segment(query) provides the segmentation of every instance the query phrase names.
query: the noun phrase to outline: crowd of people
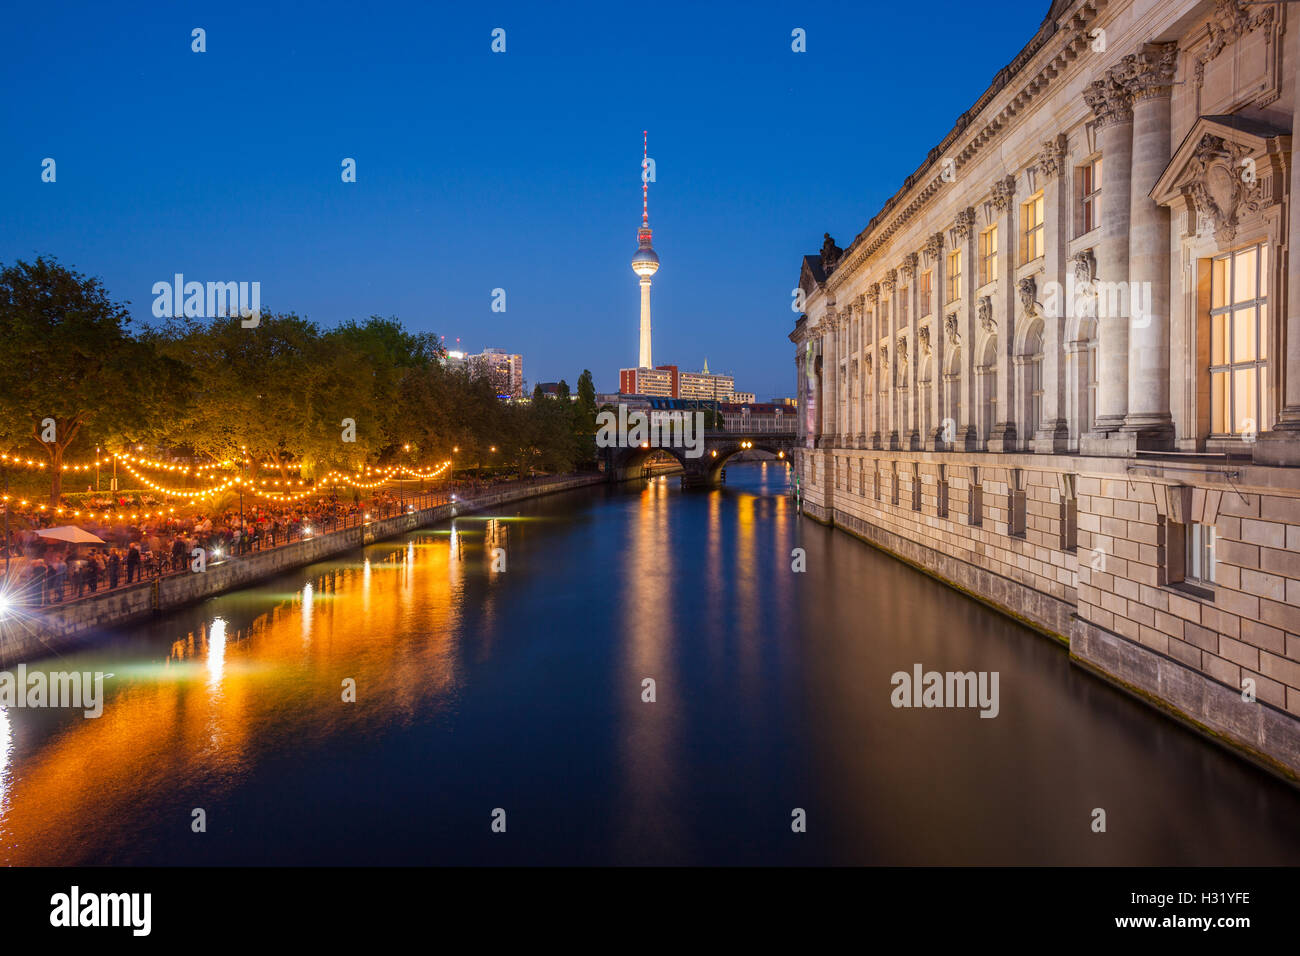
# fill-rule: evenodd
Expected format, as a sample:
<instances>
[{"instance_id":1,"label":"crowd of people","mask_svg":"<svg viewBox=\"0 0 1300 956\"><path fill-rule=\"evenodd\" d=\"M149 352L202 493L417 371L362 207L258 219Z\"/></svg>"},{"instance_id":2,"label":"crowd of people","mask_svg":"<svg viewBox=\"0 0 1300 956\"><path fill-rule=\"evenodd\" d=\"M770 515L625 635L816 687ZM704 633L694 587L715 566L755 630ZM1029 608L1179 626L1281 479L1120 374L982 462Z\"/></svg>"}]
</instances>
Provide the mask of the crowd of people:
<instances>
[{"instance_id":1,"label":"crowd of people","mask_svg":"<svg viewBox=\"0 0 1300 956\"><path fill-rule=\"evenodd\" d=\"M333 494L278 506L255 505L246 509L230 508L220 512L202 511L134 522L107 520L79 520L77 526L101 539L104 544L76 545L43 537L36 532L59 524L63 520L45 512L29 516L30 527L11 532L8 543L0 542L0 590L9 602L34 607L53 605L168 574L192 570L200 548L205 565L297 541L305 535L325 534L369 520L389 517L405 510L431 507L456 497L472 497L490 484L471 480L440 483L437 490L410 494L386 490L343 498ZM129 508L127 500L102 496L90 503L99 509Z\"/></svg>"}]
</instances>

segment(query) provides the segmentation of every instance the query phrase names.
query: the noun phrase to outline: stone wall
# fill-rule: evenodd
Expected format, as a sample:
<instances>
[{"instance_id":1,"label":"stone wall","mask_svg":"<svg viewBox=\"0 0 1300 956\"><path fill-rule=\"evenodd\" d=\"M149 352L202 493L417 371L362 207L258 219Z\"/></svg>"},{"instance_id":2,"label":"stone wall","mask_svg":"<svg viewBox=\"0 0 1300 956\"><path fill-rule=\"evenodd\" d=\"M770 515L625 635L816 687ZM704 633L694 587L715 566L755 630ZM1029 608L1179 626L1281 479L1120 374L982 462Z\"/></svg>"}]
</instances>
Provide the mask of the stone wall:
<instances>
[{"instance_id":1,"label":"stone wall","mask_svg":"<svg viewBox=\"0 0 1300 956\"><path fill-rule=\"evenodd\" d=\"M1096 458L1026 454L955 454L826 448L800 451L798 462L808 515L844 529L1066 644L1074 660L1284 773L1300 777L1300 477L1293 469L1245 465L1174 464L1167 460ZM1193 522L1215 528L1215 581L1211 586L1172 581L1178 529ZM1013 487L1024 492L1023 532L1013 524ZM1077 530L1069 539L1069 513Z\"/></svg>"},{"instance_id":2,"label":"stone wall","mask_svg":"<svg viewBox=\"0 0 1300 956\"><path fill-rule=\"evenodd\" d=\"M517 486L500 492L379 520L208 566L206 572L172 575L72 601L33 615L0 622L0 668L44 656L85 642L102 629L120 626L237 588L244 587L292 569L458 515L489 509L508 503L604 482L602 475L586 475L549 483Z\"/></svg>"}]
</instances>

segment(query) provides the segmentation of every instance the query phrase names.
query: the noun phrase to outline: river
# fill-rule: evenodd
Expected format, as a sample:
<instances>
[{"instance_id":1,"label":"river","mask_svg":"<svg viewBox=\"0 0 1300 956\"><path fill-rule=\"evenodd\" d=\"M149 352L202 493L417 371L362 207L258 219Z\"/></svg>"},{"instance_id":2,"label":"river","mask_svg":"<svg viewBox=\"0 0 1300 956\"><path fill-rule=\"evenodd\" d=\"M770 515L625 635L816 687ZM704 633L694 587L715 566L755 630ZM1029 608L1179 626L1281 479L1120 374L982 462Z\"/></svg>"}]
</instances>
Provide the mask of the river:
<instances>
[{"instance_id":1,"label":"river","mask_svg":"<svg viewBox=\"0 0 1300 956\"><path fill-rule=\"evenodd\" d=\"M108 672L102 717L66 710L0 709L0 862L8 864L1263 864L1300 864L1300 792L1071 665L1063 648L850 537L795 515L780 463L731 465L724 489L684 492L674 478L556 495L382 542L106 636L92 649L41 662L41 669ZM998 673L997 716L984 719L975 707L894 707L892 674L937 671ZM807 571L792 571L793 548L804 549Z\"/></svg>"}]
</instances>

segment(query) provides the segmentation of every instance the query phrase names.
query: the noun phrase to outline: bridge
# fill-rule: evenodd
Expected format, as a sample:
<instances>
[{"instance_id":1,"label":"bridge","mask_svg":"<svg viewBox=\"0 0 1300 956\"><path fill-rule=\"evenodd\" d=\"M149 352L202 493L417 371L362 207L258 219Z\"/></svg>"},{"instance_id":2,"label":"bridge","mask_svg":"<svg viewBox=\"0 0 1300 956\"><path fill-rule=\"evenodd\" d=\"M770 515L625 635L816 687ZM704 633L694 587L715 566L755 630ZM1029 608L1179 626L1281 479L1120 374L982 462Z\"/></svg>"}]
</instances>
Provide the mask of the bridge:
<instances>
[{"instance_id":1,"label":"bridge","mask_svg":"<svg viewBox=\"0 0 1300 956\"><path fill-rule=\"evenodd\" d=\"M683 483L686 487L719 485L726 462L743 451L767 451L780 460L790 462L796 443L796 432L706 430L704 434L703 453L696 457L689 457L685 446L670 446L654 447L644 444L640 447L608 447L603 449L606 476L611 483L645 477L647 460L656 452L663 452L676 459L683 469Z\"/></svg>"}]
</instances>

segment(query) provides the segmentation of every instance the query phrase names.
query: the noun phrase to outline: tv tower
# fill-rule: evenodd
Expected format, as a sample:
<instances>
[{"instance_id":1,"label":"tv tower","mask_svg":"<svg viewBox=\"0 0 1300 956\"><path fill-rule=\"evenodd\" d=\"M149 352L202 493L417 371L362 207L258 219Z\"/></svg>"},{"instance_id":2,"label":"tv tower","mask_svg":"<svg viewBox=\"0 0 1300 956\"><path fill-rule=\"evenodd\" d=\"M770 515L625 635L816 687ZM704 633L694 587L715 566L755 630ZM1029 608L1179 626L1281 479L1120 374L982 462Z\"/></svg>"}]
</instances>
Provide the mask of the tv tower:
<instances>
[{"instance_id":1,"label":"tv tower","mask_svg":"<svg viewBox=\"0 0 1300 956\"><path fill-rule=\"evenodd\" d=\"M659 269L659 259L651 244L652 233L648 223L648 132L643 130L643 209L642 224L638 231L638 249L632 259L632 269L640 278L641 299L640 312L640 342L638 367L643 368L652 368L650 305L650 294L651 278Z\"/></svg>"}]
</instances>

